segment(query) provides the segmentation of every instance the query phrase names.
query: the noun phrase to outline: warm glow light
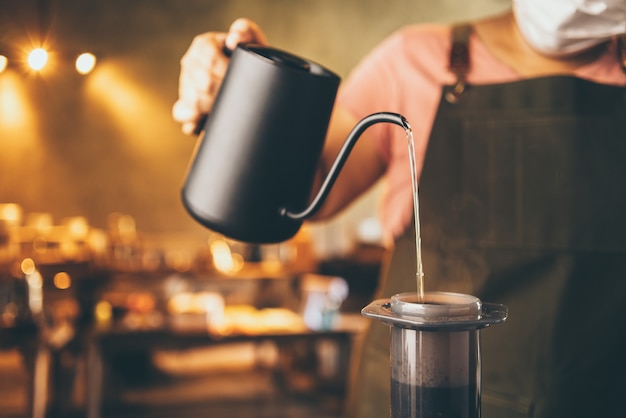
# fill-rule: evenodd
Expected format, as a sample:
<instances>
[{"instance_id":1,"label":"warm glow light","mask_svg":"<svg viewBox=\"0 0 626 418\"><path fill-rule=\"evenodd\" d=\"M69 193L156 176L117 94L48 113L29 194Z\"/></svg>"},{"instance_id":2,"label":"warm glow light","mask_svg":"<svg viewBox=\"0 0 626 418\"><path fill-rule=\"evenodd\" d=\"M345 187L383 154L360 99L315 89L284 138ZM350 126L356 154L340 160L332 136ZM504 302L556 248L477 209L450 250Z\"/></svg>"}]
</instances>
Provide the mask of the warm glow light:
<instances>
[{"instance_id":1,"label":"warm glow light","mask_svg":"<svg viewBox=\"0 0 626 418\"><path fill-rule=\"evenodd\" d=\"M25 258L21 263L21 270L24 274L28 275L29 274L33 274L36 270L34 261L30 258Z\"/></svg>"},{"instance_id":2,"label":"warm glow light","mask_svg":"<svg viewBox=\"0 0 626 418\"><path fill-rule=\"evenodd\" d=\"M65 272L60 272L54 275L53 282L56 288L63 290L70 288L72 282L71 278L69 274Z\"/></svg>"},{"instance_id":3,"label":"warm glow light","mask_svg":"<svg viewBox=\"0 0 626 418\"><path fill-rule=\"evenodd\" d=\"M137 238L137 232L135 220L133 216L126 214L115 212L110 214L108 220L110 231L120 240L124 243L133 243Z\"/></svg>"},{"instance_id":4,"label":"warm glow light","mask_svg":"<svg viewBox=\"0 0 626 418\"><path fill-rule=\"evenodd\" d=\"M98 66L98 68L89 79L89 86L95 98L107 105L113 116L121 122L133 121L134 128L136 128L136 122L141 116L142 109L145 109L146 104L142 97L142 93L139 88L136 82L129 80L122 70L118 67L113 66L110 64Z\"/></svg>"},{"instance_id":5,"label":"warm glow light","mask_svg":"<svg viewBox=\"0 0 626 418\"><path fill-rule=\"evenodd\" d=\"M105 253L107 249L108 243L108 237L107 233L101 230L97 229L90 228L87 239L88 246L94 253L101 254Z\"/></svg>"},{"instance_id":6,"label":"warm glow light","mask_svg":"<svg viewBox=\"0 0 626 418\"><path fill-rule=\"evenodd\" d=\"M172 268L180 272L185 272L189 270L192 266L193 258L190 254L183 250L173 250L166 253L166 262L167 266Z\"/></svg>"},{"instance_id":7,"label":"warm glow light","mask_svg":"<svg viewBox=\"0 0 626 418\"><path fill-rule=\"evenodd\" d=\"M1 73L7 68L8 64L8 59L6 56L2 55L0 55L0 73Z\"/></svg>"},{"instance_id":8,"label":"warm glow light","mask_svg":"<svg viewBox=\"0 0 626 418\"><path fill-rule=\"evenodd\" d=\"M27 116L29 112L28 106L24 98L25 94L23 87L22 82L16 74L9 71L0 78L0 128L9 128L18 130L22 138L24 137L24 130L27 125ZM0 140L10 137L3 135L0 132Z\"/></svg>"},{"instance_id":9,"label":"warm glow light","mask_svg":"<svg viewBox=\"0 0 626 418\"><path fill-rule=\"evenodd\" d=\"M53 219L51 213L39 212L32 212L27 214L26 223L29 227L33 227L37 232L46 234L45 233L49 232L53 225Z\"/></svg>"},{"instance_id":10,"label":"warm glow light","mask_svg":"<svg viewBox=\"0 0 626 418\"><path fill-rule=\"evenodd\" d=\"M96 62L96 56L90 53L81 53L77 58L75 64L76 69L79 74L85 75L89 73L94 69Z\"/></svg>"},{"instance_id":11,"label":"warm glow light","mask_svg":"<svg viewBox=\"0 0 626 418\"><path fill-rule=\"evenodd\" d=\"M133 63L118 62L108 58L99 63L86 80L85 85L90 102L103 107L98 111L106 113L105 118L120 131L121 136L125 137L124 145L143 158L153 157L171 159L171 141L163 141L165 131L171 128L174 136L180 132L177 126L171 122L171 103L156 95L154 89L146 88L145 80L131 78L132 74L126 68L132 68Z\"/></svg>"},{"instance_id":12,"label":"warm glow light","mask_svg":"<svg viewBox=\"0 0 626 418\"><path fill-rule=\"evenodd\" d=\"M243 258L240 254L232 253L228 243L222 240L216 240L210 244L210 248L213 258L213 262L216 269L224 273L230 274L231 273L235 273L241 270L243 266Z\"/></svg>"},{"instance_id":13,"label":"warm glow light","mask_svg":"<svg viewBox=\"0 0 626 418\"><path fill-rule=\"evenodd\" d=\"M0 219L5 220L9 225L16 226L20 226L22 219L22 209L20 205L12 203L8 203L6 204L0 204Z\"/></svg>"},{"instance_id":14,"label":"warm glow light","mask_svg":"<svg viewBox=\"0 0 626 418\"><path fill-rule=\"evenodd\" d=\"M152 312L156 306L156 302L154 297L151 293L145 292L132 292L127 296L126 303L126 307L132 311L141 313L145 313Z\"/></svg>"},{"instance_id":15,"label":"warm glow light","mask_svg":"<svg viewBox=\"0 0 626 418\"><path fill-rule=\"evenodd\" d=\"M42 70L45 67L48 60L48 55L47 51L42 48L36 48L29 53L28 58L28 64L30 68L36 71Z\"/></svg>"},{"instance_id":16,"label":"warm glow light","mask_svg":"<svg viewBox=\"0 0 626 418\"><path fill-rule=\"evenodd\" d=\"M98 321L107 321L112 318L113 308L110 302L105 301L101 301L96 304L94 311L95 316Z\"/></svg>"},{"instance_id":17,"label":"warm glow light","mask_svg":"<svg viewBox=\"0 0 626 418\"><path fill-rule=\"evenodd\" d=\"M74 217L63 219L63 224L67 229L67 231L70 237L77 240L83 240L87 238L89 231L89 224L86 218L82 216L78 216Z\"/></svg>"}]
</instances>

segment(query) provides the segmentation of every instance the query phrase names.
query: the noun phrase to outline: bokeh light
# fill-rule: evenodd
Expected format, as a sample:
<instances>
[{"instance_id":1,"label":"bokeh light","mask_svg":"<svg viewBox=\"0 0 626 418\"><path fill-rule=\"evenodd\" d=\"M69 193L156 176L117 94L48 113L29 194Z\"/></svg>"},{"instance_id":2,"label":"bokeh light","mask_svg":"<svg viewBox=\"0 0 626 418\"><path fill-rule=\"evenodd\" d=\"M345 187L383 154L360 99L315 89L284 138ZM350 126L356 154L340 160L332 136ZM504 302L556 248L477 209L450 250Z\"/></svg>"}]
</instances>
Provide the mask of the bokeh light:
<instances>
[{"instance_id":1,"label":"bokeh light","mask_svg":"<svg viewBox=\"0 0 626 418\"><path fill-rule=\"evenodd\" d=\"M36 48L29 53L27 62L30 68L36 71L40 71L46 66L48 59L48 53L45 49L41 48Z\"/></svg>"},{"instance_id":2,"label":"bokeh light","mask_svg":"<svg viewBox=\"0 0 626 418\"><path fill-rule=\"evenodd\" d=\"M27 275L29 274L33 274L36 270L35 264L33 260L31 258L27 258L23 260L22 260L21 264L20 264L22 272Z\"/></svg>"},{"instance_id":3,"label":"bokeh light","mask_svg":"<svg viewBox=\"0 0 626 418\"><path fill-rule=\"evenodd\" d=\"M75 66L76 70L79 74L85 75L90 73L94 69L96 62L96 58L94 54L90 53L81 53L77 58L75 62Z\"/></svg>"},{"instance_id":4,"label":"bokeh light","mask_svg":"<svg viewBox=\"0 0 626 418\"><path fill-rule=\"evenodd\" d=\"M5 56L0 54L0 73L4 72L8 65L8 58Z\"/></svg>"},{"instance_id":5,"label":"bokeh light","mask_svg":"<svg viewBox=\"0 0 626 418\"><path fill-rule=\"evenodd\" d=\"M53 282L56 288L63 290L69 289L70 288L72 283L71 276L66 272L59 272L54 275Z\"/></svg>"}]
</instances>

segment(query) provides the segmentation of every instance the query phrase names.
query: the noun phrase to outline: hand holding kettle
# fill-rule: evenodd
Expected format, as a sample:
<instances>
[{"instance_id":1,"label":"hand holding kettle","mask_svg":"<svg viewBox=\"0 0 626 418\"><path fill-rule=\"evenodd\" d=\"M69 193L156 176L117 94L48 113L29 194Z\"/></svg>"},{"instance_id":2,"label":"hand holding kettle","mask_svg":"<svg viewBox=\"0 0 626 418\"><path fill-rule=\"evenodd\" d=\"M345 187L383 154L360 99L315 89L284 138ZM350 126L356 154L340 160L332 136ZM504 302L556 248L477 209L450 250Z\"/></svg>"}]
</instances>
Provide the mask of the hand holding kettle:
<instances>
[{"instance_id":1,"label":"hand holding kettle","mask_svg":"<svg viewBox=\"0 0 626 418\"><path fill-rule=\"evenodd\" d=\"M195 131L203 117L211 110L229 63L229 51L233 50L241 43L267 44L266 37L257 24L248 19L240 18L232 23L228 32L209 32L196 36L181 60L181 68L179 82L179 97L173 107L172 112L174 120L182 124L183 133L191 134Z\"/></svg>"}]
</instances>

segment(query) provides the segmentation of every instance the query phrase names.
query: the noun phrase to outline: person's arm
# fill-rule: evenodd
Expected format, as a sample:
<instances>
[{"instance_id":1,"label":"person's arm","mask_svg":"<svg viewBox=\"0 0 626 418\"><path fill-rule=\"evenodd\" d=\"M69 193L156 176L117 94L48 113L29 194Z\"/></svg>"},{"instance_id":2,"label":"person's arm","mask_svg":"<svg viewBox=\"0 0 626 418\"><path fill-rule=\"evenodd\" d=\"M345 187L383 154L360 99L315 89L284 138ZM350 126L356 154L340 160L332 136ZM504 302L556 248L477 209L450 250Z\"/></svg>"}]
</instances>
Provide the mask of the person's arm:
<instances>
[{"instance_id":1,"label":"person's arm","mask_svg":"<svg viewBox=\"0 0 626 418\"><path fill-rule=\"evenodd\" d=\"M370 136L369 131L365 130L350 153L325 202L318 213L314 216L314 220L325 219L337 214L376 183L384 173L386 165L376 147L376 143ZM318 166L318 181L313 193L316 193L324 177L328 172L350 132L360 121L340 106L336 106L333 112L321 159Z\"/></svg>"},{"instance_id":2,"label":"person's arm","mask_svg":"<svg viewBox=\"0 0 626 418\"><path fill-rule=\"evenodd\" d=\"M236 20L231 26L228 33L220 32L210 32L196 36L181 60L181 69L179 81L179 98L172 108L173 118L180 123L184 133L189 134L196 132L198 125L205 115L210 112L227 69L229 61L228 55L224 51L224 47L233 50L240 43L253 43L267 44L266 37L258 25L247 19L242 18ZM375 183L384 171L384 163L376 151L373 141L368 139L366 130L354 146L322 207L314 218L318 220L327 218L336 214L346 207L357 197ZM345 140L358 121L346 111L336 107L333 112L317 175L318 180L312 193L316 193L324 177L332 165Z\"/></svg>"}]
</instances>

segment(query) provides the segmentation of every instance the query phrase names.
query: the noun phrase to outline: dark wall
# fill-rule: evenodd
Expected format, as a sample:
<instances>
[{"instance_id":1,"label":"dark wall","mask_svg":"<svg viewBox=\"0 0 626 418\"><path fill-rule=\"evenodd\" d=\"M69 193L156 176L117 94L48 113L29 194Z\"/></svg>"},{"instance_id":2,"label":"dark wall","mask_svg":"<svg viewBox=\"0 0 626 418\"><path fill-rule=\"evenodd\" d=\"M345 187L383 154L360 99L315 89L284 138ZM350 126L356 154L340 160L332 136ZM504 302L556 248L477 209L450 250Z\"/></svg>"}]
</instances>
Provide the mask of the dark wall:
<instances>
[{"instance_id":1,"label":"dark wall","mask_svg":"<svg viewBox=\"0 0 626 418\"><path fill-rule=\"evenodd\" d=\"M169 114L177 94L178 62L195 34L209 30L225 30L235 17L248 16L258 21L265 29L272 44L315 60L344 76L363 54L395 28L414 21L452 21L486 14L506 8L510 0L440 0L436 2L421 0L296 0L60 0L56 1L0 0L0 47L19 49L43 37L52 51L94 50L100 60L95 72L85 77L75 74L67 61L45 74L34 75L14 66L0 76L0 202L20 203L26 211L51 212L55 219L83 214L95 226L103 226L109 213L117 211L135 215L138 228L149 232L203 234L203 230L184 213L179 198L179 190L195 140L182 135Z\"/></svg>"}]
</instances>

